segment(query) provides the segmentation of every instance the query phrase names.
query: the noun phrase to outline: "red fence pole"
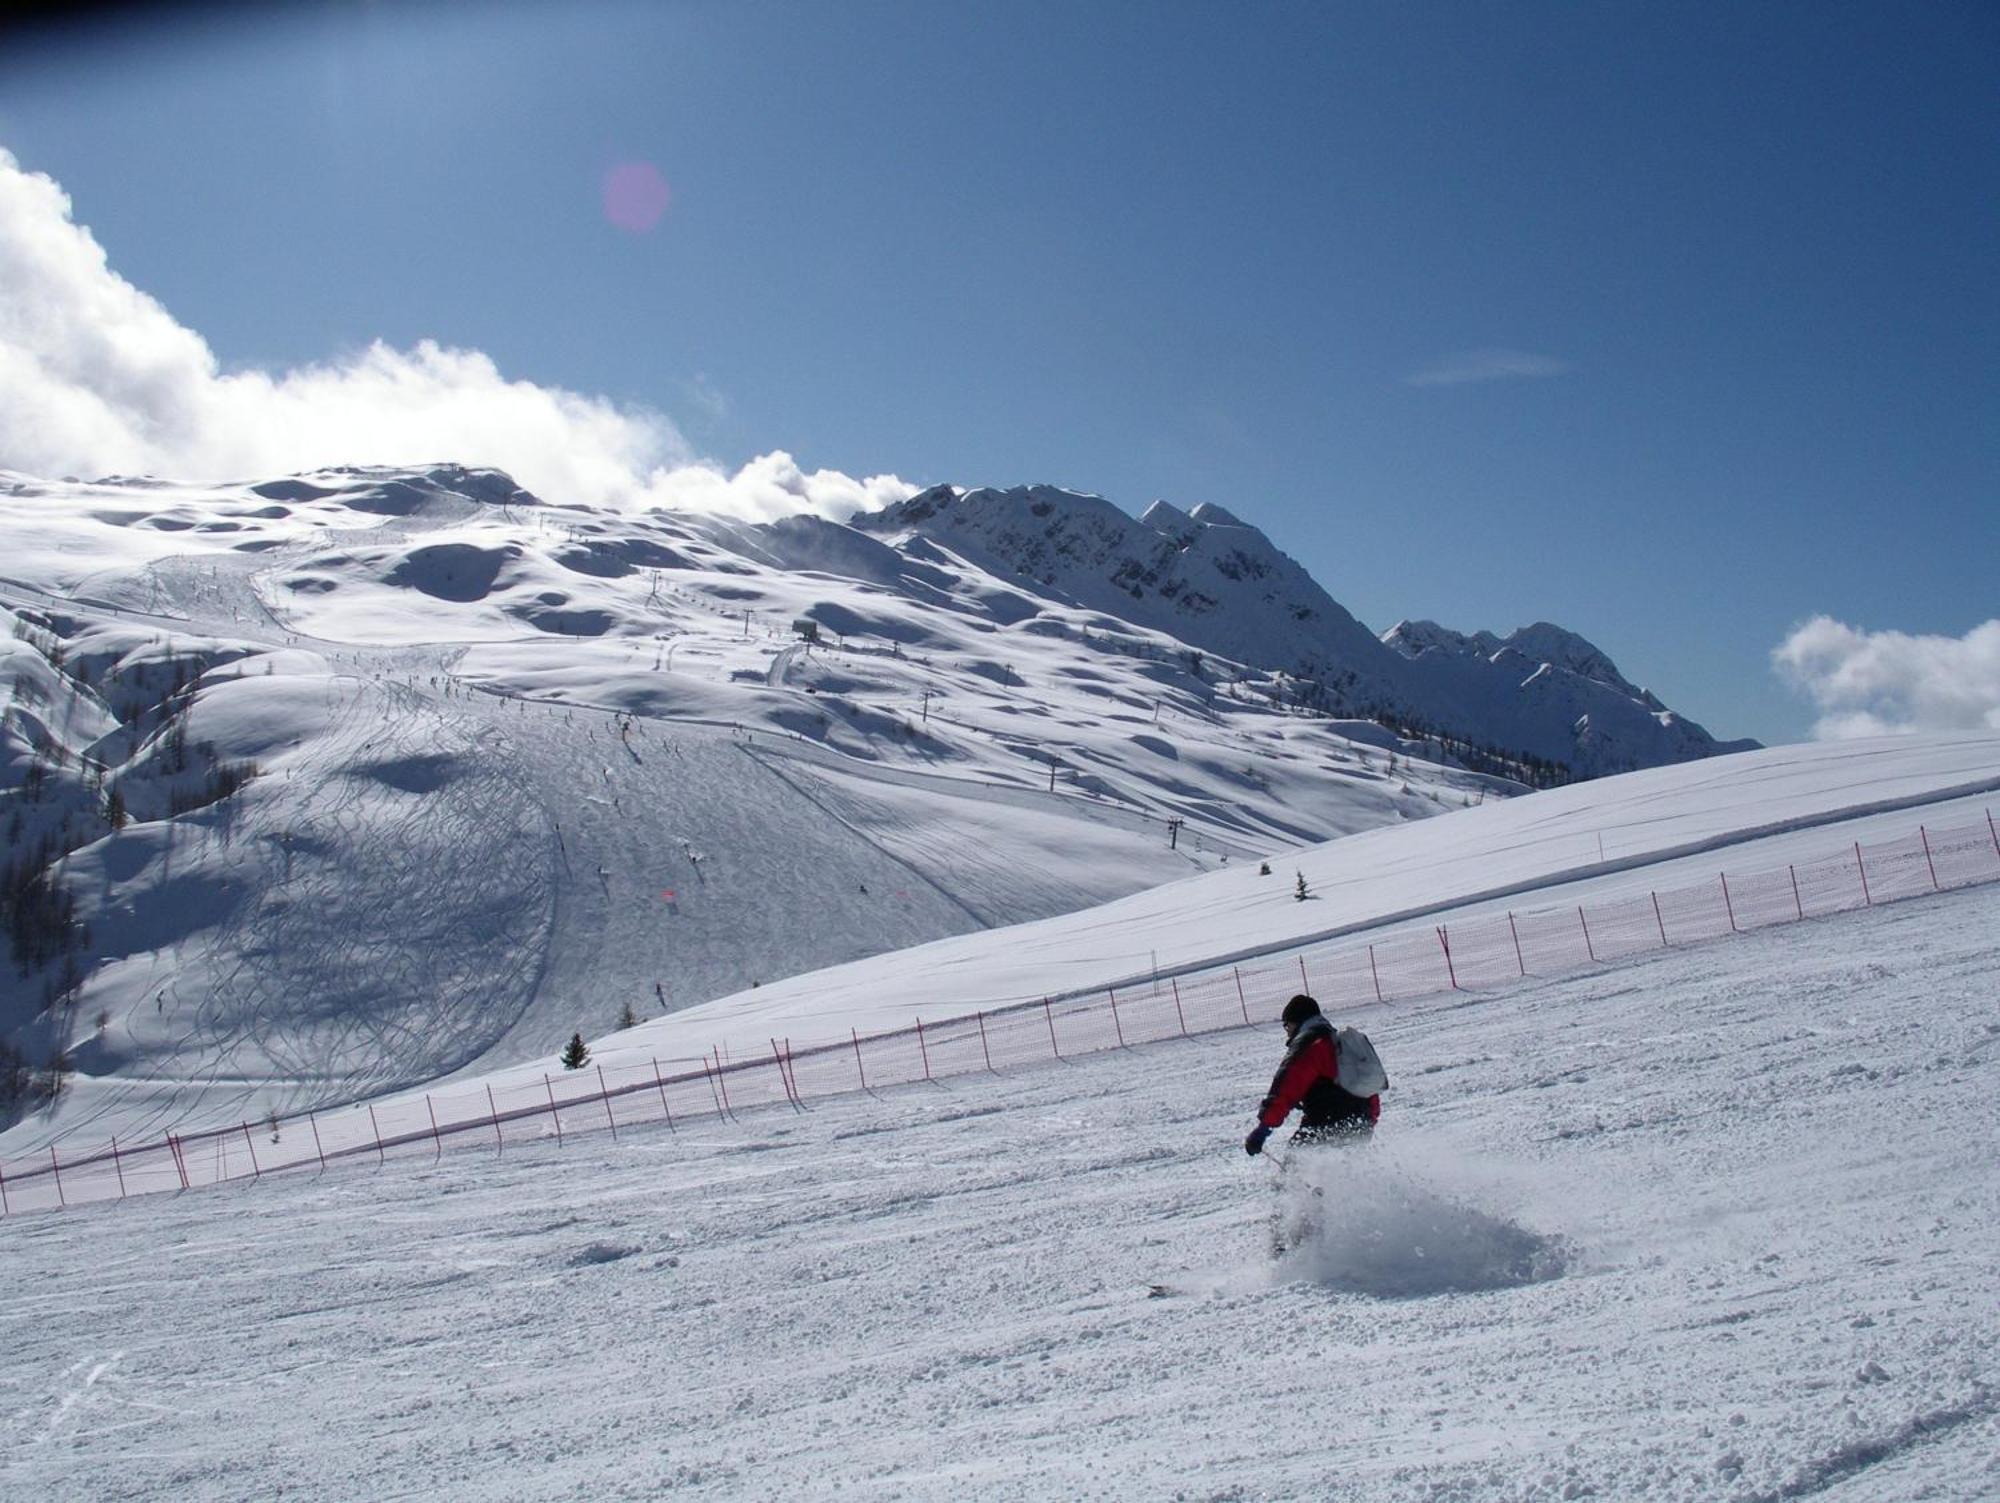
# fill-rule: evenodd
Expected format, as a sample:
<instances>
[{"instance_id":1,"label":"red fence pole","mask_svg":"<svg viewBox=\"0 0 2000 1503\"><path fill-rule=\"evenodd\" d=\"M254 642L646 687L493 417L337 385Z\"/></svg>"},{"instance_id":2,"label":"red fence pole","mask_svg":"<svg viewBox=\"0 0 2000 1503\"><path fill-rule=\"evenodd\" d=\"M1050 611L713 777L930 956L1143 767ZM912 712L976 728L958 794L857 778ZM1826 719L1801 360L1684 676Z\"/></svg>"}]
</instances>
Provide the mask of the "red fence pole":
<instances>
[{"instance_id":1,"label":"red fence pole","mask_svg":"<svg viewBox=\"0 0 2000 1503\"><path fill-rule=\"evenodd\" d=\"M315 1142L315 1146L320 1168L324 1171L326 1166L323 1147L316 1123L316 1117L313 1112L309 1111L309 1121Z\"/></svg>"},{"instance_id":2,"label":"red fence pole","mask_svg":"<svg viewBox=\"0 0 2000 1503\"><path fill-rule=\"evenodd\" d=\"M861 1088L866 1091L865 1067L862 1060L862 1055L858 1037L858 1031L851 1028L851 1033Z\"/></svg>"},{"instance_id":3,"label":"red fence pole","mask_svg":"<svg viewBox=\"0 0 2000 1503\"><path fill-rule=\"evenodd\" d=\"M1045 996L1044 1001L1045 1015L1051 1040L1052 1050L1057 1059L1061 1058L1060 1052L1053 1023L1052 1011L1049 999Z\"/></svg>"},{"instance_id":4,"label":"red fence pole","mask_svg":"<svg viewBox=\"0 0 2000 1503\"><path fill-rule=\"evenodd\" d=\"M1518 933L1518 928L1513 914L1510 910L1507 915L1510 927L1510 932L1517 957L1517 967L1521 976L1526 977L1525 965Z\"/></svg>"},{"instance_id":5,"label":"red fence pole","mask_svg":"<svg viewBox=\"0 0 2000 1503\"><path fill-rule=\"evenodd\" d=\"M1120 1048L1126 1047L1122 1032L1122 1024L1120 1020L1115 995L1115 989L1107 988L1111 1009L1114 1019L1114 1027Z\"/></svg>"},{"instance_id":6,"label":"red fence pole","mask_svg":"<svg viewBox=\"0 0 2000 1503\"><path fill-rule=\"evenodd\" d=\"M1656 891L1650 894L1663 947L1669 947L1659 902Z\"/></svg>"},{"instance_id":7,"label":"red fence pole","mask_svg":"<svg viewBox=\"0 0 2000 1503\"><path fill-rule=\"evenodd\" d=\"M385 1151L382 1144L378 1121L373 1103L371 1102L368 1107L372 1130L374 1134L378 1151L378 1164L385 1163L386 1159Z\"/></svg>"},{"instance_id":8,"label":"red fence pole","mask_svg":"<svg viewBox=\"0 0 2000 1503\"><path fill-rule=\"evenodd\" d=\"M261 1179L261 1170L255 1153L254 1142L246 1121L242 1125L242 1127L253 1168L253 1180Z\"/></svg>"},{"instance_id":9,"label":"red fence pole","mask_svg":"<svg viewBox=\"0 0 2000 1503\"><path fill-rule=\"evenodd\" d=\"M1368 947L1368 951L1371 968L1371 975L1378 1004L1383 1001L1383 994L1376 960L1375 947L1372 943Z\"/></svg>"},{"instance_id":10,"label":"red fence pole","mask_svg":"<svg viewBox=\"0 0 2000 1503\"><path fill-rule=\"evenodd\" d=\"M55 1184L58 1190L59 1202L59 1207L66 1208L66 1202L60 1179L59 1162L55 1145L51 1143L50 1147Z\"/></svg>"},{"instance_id":11,"label":"red fence pole","mask_svg":"<svg viewBox=\"0 0 2000 1503\"><path fill-rule=\"evenodd\" d=\"M676 1131L673 1121L658 1062L656 1057L652 1057L651 1062L654 1068L656 1085L661 1100L666 1122L671 1132Z\"/></svg>"},{"instance_id":12,"label":"red fence pole","mask_svg":"<svg viewBox=\"0 0 2000 1503\"><path fill-rule=\"evenodd\" d=\"M1788 869L1795 898L1795 906L1798 918L1801 922L1805 918L1797 879L1795 865L1790 865Z\"/></svg>"},{"instance_id":13,"label":"red fence pole","mask_svg":"<svg viewBox=\"0 0 2000 1503\"><path fill-rule=\"evenodd\" d=\"M560 1113L553 1095L552 1084L546 1072L544 1076L545 1089L549 1102L551 1115L556 1129L559 1147L562 1146L563 1138L560 1120Z\"/></svg>"},{"instance_id":14,"label":"red fence pole","mask_svg":"<svg viewBox=\"0 0 2000 1503\"><path fill-rule=\"evenodd\" d=\"M1864 902L1866 906L1872 906L1872 898L1870 894L1865 869L1865 860L1862 855L1861 848L1857 840L1853 846L1857 861L1857 865L1864 894Z\"/></svg>"},{"instance_id":15,"label":"red fence pole","mask_svg":"<svg viewBox=\"0 0 2000 1503\"><path fill-rule=\"evenodd\" d=\"M988 1071L992 1073L993 1069L982 1010L977 1013L978 1024L982 1047L982 1051Z\"/></svg>"},{"instance_id":16,"label":"red fence pole","mask_svg":"<svg viewBox=\"0 0 2000 1503\"><path fill-rule=\"evenodd\" d=\"M116 1136L112 1136L110 1145L119 1184L121 1200L126 1198L126 1187L122 1172L122 1164Z\"/></svg>"},{"instance_id":17,"label":"red fence pole","mask_svg":"<svg viewBox=\"0 0 2000 1503\"><path fill-rule=\"evenodd\" d=\"M614 1141L617 1141L617 1131L608 1088L601 1063L596 1066L600 1081L600 1095L607 1112L607 1119Z\"/></svg>"},{"instance_id":18,"label":"red fence pole","mask_svg":"<svg viewBox=\"0 0 2000 1503\"><path fill-rule=\"evenodd\" d=\"M1928 841L1927 832L1924 826L1920 825L1920 837L1923 843L1930 875L1935 892L1941 890L1935 869L1934 861Z\"/></svg>"},{"instance_id":19,"label":"red fence pole","mask_svg":"<svg viewBox=\"0 0 2000 1503\"><path fill-rule=\"evenodd\" d=\"M1741 933L1734 916L1733 905L1727 883L1726 872L1721 872L1719 877L1732 932Z\"/></svg>"},{"instance_id":20,"label":"red fence pole","mask_svg":"<svg viewBox=\"0 0 2000 1503\"><path fill-rule=\"evenodd\" d=\"M773 1035L770 1040L773 1049L774 1061L780 1073L782 1087L789 1102L797 1109L803 1109L793 1088L790 1076L786 1068L783 1054L777 1039Z\"/></svg>"},{"instance_id":21,"label":"red fence pole","mask_svg":"<svg viewBox=\"0 0 2000 1503\"><path fill-rule=\"evenodd\" d=\"M924 1070L924 1077L927 1082L932 1079L927 1050L922 1023L920 1017L916 1019L916 1029Z\"/></svg>"},{"instance_id":22,"label":"red fence pole","mask_svg":"<svg viewBox=\"0 0 2000 1503\"><path fill-rule=\"evenodd\" d=\"M723 1099L719 1091L715 1077L711 1071L708 1058L704 1055L703 1062L704 1077L711 1086L711 1091L718 1117L726 1114Z\"/></svg>"},{"instance_id":23,"label":"red fence pole","mask_svg":"<svg viewBox=\"0 0 2000 1503\"><path fill-rule=\"evenodd\" d=\"M1247 1008L1247 1000L1245 996L1239 968L1232 966L1232 970L1239 996L1239 1001L1244 1023L1249 1024L1251 1020Z\"/></svg>"},{"instance_id":24,"label":"red fence pole","mask_svg":"<svg viewBox=\"0 0 2000 1503\"><path fill-rule=\"evenodd\" d=\"M1593 964L1598 963L1583 907L1579 904L1577 908L1580 924L1586 943L1587 953Z\"/></svg>"},{"instance_id":25,"label":"red fence pole","mask_svg":"<svg viewBox=\"0 0 2000 1503\"><path fill-rule=\"evenodd\" d=\"M734 1121L733 1108L729 1100L725 1078L718 1045L715 1048L715 1061L716 1065L714 1079L719 1088L722 1105L726 1114Z\"/></svg>"},{"instance_id":26,"label":"red fence pole","mask_svg":"<svg viewBox=\"0 0 2000 1503\"><path fill-rule=\"evenodd\" d=\"M1450 952L1447 932L1445 926L1437 926L1436 930L1446 961L1452 989L1456 991L1460 989L1455 976L1455 969Z\"/></svg>"},{"instance_id":27,"label":"red fence pole","mask_svg":"<svg viewBox=\"0 0 2000 1503\"><path fill-rule=\"evenodd\" d=\"M1184 1037L1188 1036L1187 1029L1178 986L1177 978L1170 978L1180 1030Z\"/></svg>"}]
</instances>

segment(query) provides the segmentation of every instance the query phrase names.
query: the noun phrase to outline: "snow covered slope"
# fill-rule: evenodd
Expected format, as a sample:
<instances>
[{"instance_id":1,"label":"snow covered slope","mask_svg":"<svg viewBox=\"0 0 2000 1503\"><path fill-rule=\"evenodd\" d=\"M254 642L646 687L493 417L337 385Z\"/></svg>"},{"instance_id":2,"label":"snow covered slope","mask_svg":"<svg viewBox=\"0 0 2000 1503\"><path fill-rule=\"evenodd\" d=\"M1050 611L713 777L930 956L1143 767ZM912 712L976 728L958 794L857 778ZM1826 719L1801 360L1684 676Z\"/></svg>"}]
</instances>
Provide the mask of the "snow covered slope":
<instances>
[{"instance_id":1,"label":"snow covered slope","mask_svg":"<svg viewBox=\"0 0 2000 1503\"><path fill-rule=\"evenodd\" d=\"M1978 824L2000 791L2000 736L1968 734L1782 747L1598 780L1470 809L1418 825L1379 829L1293 853L1264 876L1250 863L1162 886L1097 907L995 932L972 934L784 980L665 1017L599 1041L604 1062L696 1061L718 1044L732 1058L765 1052L772 1037L809 1044L1032 1000L1102 991L1366 929L1392 932L1396 924L1453 910L1464 916L1497 899L1530 908L1563 883L1563 904L1711 879L1722 864L1753 871L1824 856L1851 843L1903 836L1923 820L1935 827ZM1295 900L1294 874L1305 877L1312 899Z\"/></svg>"},{"instance_id":2,"label":"snow covered slope","mask_svg":"<svg viewBox=\"0 0 2000 1503\"><path fill-rule=\"evenodd\" d=\"M1482 999L1448 996L1360 1017L1397 1078L1376 1143L1323 1169L1333 1230L1279 1265L1265 1257L1277 1175L1237 1147L1281 1042L1261 1029L818 1103L809 1112L488 1149L0 1221L11 1294L1 1299L0 1485L10 1496L190 1501L234 1498L717 1499L778 1494L906 1499L1349 1498L1369 1503L1593 1499L1974 1503L2000 1483L2000 1314L1993 1299L1993 1101L2000 1075L1991 979L2000 963L2000 889L1986 887L1746 937Z\"/></svg>"},{"instance_id":3,"label":"snow covered slope","mask_svg":"<svg viewBox=\"0 0 2000 1503\"><path fill-rule=\"evenodd\" d=\"M1028 595L966 564L803 517L768 527L547 506L492 472L444 466L422 471L344 470L238 486L0 481L0 750L13 965L0 974L0 1111L42 1103L58 1060L74 1068L60 1109L25 1132L148 1129L321 1105L548 1053L566 1038L838 961L1081 907L1230 862L1521 791L1518 783L1426 762L1382 727L1285 712L1268 673L1199 655L1158 631Z\"/></svg>"}]
</instances>

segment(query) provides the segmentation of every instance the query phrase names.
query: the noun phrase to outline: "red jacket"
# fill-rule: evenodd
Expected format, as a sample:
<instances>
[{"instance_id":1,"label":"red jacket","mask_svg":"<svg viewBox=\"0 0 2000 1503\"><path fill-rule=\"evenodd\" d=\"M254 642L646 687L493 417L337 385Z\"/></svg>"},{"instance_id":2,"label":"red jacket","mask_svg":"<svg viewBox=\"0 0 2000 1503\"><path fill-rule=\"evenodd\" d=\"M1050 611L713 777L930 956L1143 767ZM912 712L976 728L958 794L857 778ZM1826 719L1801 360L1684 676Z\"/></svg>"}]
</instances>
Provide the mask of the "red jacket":
<instances>
[{"instance_id":1,"label":"red jacket","mask_svg":"<svg viewBox=\"0 0 2000 1503\"><path fill-rule=\"evenodd\" d=\"M1321 1015L1307 1018L1298 1029L1260 1107L1258 1119L1262 1127L1277 1129L1294 1109L1303 1108L1301 1132L1365 1120L1371 1124L1380 1119L1380 1096L1358 1097L1342 1089L1337 1082L1338 1047L1331 1023Z\"/></svg>"}]
</instances>

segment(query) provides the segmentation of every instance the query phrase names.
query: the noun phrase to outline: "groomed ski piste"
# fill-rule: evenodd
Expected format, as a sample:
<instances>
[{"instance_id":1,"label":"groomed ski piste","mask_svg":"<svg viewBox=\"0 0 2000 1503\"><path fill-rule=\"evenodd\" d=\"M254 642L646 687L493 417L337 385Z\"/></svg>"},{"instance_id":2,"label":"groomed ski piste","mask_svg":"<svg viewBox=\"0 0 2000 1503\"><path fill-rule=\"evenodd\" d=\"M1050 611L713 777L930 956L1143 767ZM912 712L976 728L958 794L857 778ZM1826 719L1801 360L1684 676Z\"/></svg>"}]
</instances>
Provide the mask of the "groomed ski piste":
<instances>
[{"instance_id":1,"label":"groomed ski piste","mask_svg":"<svg viewBox=\"0 0 2000 1503\"><path fill-rule=\"evenodd\" d=\"M1277 1263L1268 1254L1280 1172L1238 1146L1282 1044L1275 1027L1251 1028L721 1117L331 1169L7 1219L5 1488L22 1496L172 1498L964 1497L1977 1499L2000 1490L1994 1255L2000 885L1983 884L1642 955L1570 975L1342 1009L1376 1041L1393 1078L1378 1139L1319 1168L1327 1233ZM1245 870L1193 878L1091 913L875 958L646 1025L795 1035L895 1020L914 999L1011 995L1095 933L1087 984L1130 974L1141 945L1167 969L1403 918L1428 925L1688 883L1701 871L1766 869L1981 818L2000 773L2000 740L1971 736L1765 752L1585 785L1302 851L1238 903ZM1319 897L1277 894L1295 865Z\"/></svg>"}]
</instances>

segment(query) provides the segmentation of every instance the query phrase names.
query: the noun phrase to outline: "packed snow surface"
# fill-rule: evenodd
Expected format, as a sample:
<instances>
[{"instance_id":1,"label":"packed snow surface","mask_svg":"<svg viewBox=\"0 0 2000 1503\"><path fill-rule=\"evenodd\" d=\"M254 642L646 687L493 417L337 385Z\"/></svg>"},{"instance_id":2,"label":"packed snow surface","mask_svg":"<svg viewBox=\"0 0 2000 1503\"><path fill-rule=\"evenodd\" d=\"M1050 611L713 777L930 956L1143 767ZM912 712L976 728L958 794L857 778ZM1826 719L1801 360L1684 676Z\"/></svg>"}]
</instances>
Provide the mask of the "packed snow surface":
<instances>
[{"instance_id":1,"label":"packed snow surface","mask_svg":"<svg viewBox=\"0 0 2000 1503\"><path fill-rule=\"evenodd\" d=\"M2000 1084L2000 889L1985 887L1778 929L1487 997L1450 996L1358 1014L1395 1079L1376 1142L1320 1160L1248 1160L1237 1145L1281 1046L1274 1029L1235 1033L713 1122L363 1166L0 1222L10 1281L0 1301L0 1483L9 1496L59 1499L873 1497L1501 1500L1558 1498L1976 1500L2000 1491L2000 1313L1994 1304L1994 1092ZM1271 1223L1297 1206L1283 1179L1321 1187L1322 1235L1274 1264Z\"/></svg>"}]
</instances>

